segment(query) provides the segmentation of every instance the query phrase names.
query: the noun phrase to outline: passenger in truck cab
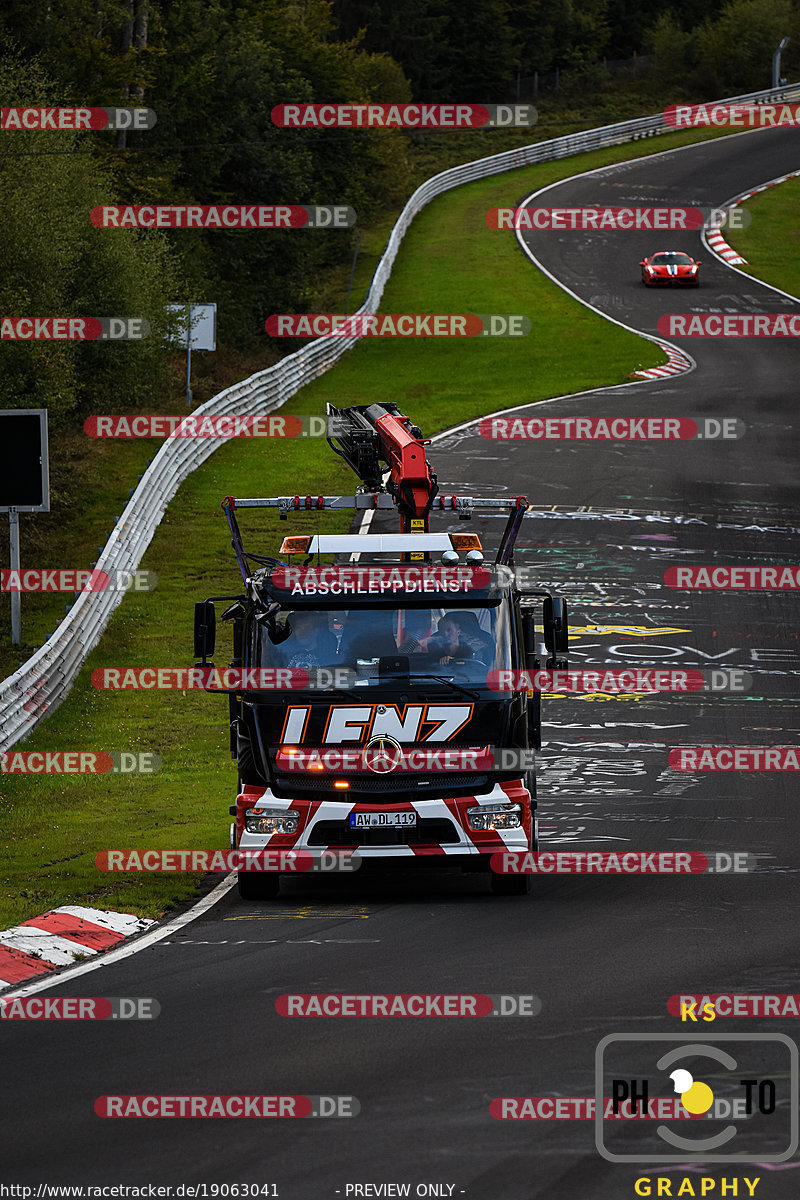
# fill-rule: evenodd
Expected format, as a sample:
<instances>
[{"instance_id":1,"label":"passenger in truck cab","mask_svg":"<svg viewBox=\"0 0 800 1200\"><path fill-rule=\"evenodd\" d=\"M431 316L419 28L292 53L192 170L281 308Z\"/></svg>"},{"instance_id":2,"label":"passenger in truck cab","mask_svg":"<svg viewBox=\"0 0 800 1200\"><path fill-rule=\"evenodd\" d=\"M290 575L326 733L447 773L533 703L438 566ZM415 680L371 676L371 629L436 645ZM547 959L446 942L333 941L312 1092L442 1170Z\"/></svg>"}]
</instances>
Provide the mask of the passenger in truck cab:
<instances>
[{"instance_id":1,"label":"passenger in truck cab","mask_svg":"<svg viewBox=\"0 0 800 1200\"><path fill-rule=\"evenodd\" d=\"M326 614L307 610L291 612L287 620L290 636L281 646L287 660L285 666L294 669L307 669L328 666L336 660L336 637L328 631Z\"/></svg>"}]
</instances>

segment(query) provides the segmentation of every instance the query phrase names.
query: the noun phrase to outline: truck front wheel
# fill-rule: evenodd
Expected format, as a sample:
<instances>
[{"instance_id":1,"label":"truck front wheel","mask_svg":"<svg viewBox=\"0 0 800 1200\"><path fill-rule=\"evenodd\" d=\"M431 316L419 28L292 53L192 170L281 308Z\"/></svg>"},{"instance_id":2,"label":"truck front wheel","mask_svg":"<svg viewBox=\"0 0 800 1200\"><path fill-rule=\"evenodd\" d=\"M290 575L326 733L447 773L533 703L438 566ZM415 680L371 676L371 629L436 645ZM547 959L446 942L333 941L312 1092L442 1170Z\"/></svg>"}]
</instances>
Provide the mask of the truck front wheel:
<instances>
[{"instance_id":1,"label":"truck front wheel","mask_svg":"<svg viewBox=\"0 0 800 1200\"><path fill-rule=\"evenodd\" d=\"M280 884L280 874L272 873L245 871L239 871L238 876L238 892L241 899L247 901L262 901L272 899L278 895Z\"/></svg>"},{"instance_id":2,"label":"truck front wheel","mask_svg":"<svg viewBox=\"0 0 800 1200\"><path fill-rule=\"evenodd\" d=\"M245 784L253 786L267 787L267 781L263 775L261 767L256 758L251 741L239 735L237 739L237 761L240 785Z\"/></svg>"},{"instance_id":3,"label":"truck front wheel","mask_svg":"<svg viewBox=\"0 0 800 1200\"><path fill-rule=\"evenodd\" d=\"M492 892L498 896L517 896L530 894L532 885L532 877L528 874L499 874L492 872L491 879Z\"/></svg>"}]
</instances>

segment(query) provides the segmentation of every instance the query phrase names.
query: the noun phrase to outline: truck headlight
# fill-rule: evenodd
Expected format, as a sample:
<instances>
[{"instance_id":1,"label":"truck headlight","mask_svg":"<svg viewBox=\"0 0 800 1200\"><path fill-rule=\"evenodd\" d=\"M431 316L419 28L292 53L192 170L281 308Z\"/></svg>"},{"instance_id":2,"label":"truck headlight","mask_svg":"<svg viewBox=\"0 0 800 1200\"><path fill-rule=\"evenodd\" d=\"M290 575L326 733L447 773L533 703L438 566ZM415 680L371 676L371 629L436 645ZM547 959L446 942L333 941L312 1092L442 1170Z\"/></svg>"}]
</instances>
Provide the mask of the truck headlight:
<instances>
[{"instance_id":1,"label":"truck headlight","mask_svg":"<svg viewBox=\"0 0 800 1200\"><path fill-rule=\"evenodd\" d=\"M494 806L487 805L468 809L467 814L470 828L477 831L497 830L519 828L521 824L521 807L517 804L502 804Z\"/></svg>"},{"instance_id":2,"label":"truck headlight","mask_svg":"<svg viewBox=\"0 0 800 1200\"><path fill-rule=\"evenodd\" d=\"M297 832L299 821L299 813L295 810L273 809L268 808L259 810L249 809L245 811L245 828L247 832L266 834L289 834Z\"/></svg>"}]
</instances>

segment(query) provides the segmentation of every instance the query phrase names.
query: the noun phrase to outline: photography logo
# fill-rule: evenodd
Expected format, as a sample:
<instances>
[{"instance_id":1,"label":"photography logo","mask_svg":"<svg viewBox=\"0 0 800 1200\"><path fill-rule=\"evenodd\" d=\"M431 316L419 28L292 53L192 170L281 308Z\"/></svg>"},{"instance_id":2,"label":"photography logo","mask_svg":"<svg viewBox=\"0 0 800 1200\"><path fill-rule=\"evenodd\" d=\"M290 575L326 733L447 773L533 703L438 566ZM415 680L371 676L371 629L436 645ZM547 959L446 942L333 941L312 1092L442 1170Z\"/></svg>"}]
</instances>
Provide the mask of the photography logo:
<instances>
[{"instance_id":1,"label":"photography logo","mask_svg":"<svg viewBox=\"0 0 800 1200\"><path fill-rule=\"evenodd\" d=\"M598 1045L595 1058L595 1143L600 1154L610 1162L663 1162L697 1160L706 1163L762 1163L787 1161L798 1148L798 1051L796 1043L782 1033L716 1034L685 1035L624 1033L608 1035ZM666 1097L680 1097L680 1103L668 1109ZM669 1110L674 1115L658 1119Z\"/></svg>"},{"instance_id":2,"label":"photography logo","mask_svg":"<svg viewBox=\"0 0 800 1200\"><path fill-rule=\"evenodd\" d=\"M687 1112L693 1115L701 1115L707 1112L712 1108L714 1101L714 1093L706 1083L695 1081L691 1073L685 1069L679 1068L671 1073L670 1077L674 1083L674 1091L680 1095L682 1105Z\"/></svg>"}]
</instances>

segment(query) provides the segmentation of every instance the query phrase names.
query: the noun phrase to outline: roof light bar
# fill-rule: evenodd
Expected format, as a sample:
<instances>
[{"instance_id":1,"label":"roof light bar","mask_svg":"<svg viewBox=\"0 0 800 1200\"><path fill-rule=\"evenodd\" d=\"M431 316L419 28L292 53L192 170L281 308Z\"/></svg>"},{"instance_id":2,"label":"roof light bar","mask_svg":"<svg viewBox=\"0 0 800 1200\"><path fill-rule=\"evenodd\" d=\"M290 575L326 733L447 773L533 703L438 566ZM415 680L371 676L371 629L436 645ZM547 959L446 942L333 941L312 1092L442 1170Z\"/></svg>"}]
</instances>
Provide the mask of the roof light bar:
<instances>
[{"instance_id":1,"label":"roof light bar","mask_svg":"<svg viewBox=\"0 0 800 1200\"><path fill-rule=\"evenodd\" d=\"M344 535L314 535L310 537L309 554L344 553L378 553L391 554L415 551L430 552L452 550L451 535L446 533L424 534L370 534L363 535L348 534Z\"/></svg>"},{"instance_id":2,"label":"roof light bar","mask_svg":"<svg viewBox=\"0 0 800 1200\"><path fill-rule=\"evenodd\" d=\"M309 548L311 540L311 535L305 536L289 536L284 538L280 550L281 554L309 553Z\"/></svg>"}]
</instances>

